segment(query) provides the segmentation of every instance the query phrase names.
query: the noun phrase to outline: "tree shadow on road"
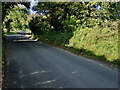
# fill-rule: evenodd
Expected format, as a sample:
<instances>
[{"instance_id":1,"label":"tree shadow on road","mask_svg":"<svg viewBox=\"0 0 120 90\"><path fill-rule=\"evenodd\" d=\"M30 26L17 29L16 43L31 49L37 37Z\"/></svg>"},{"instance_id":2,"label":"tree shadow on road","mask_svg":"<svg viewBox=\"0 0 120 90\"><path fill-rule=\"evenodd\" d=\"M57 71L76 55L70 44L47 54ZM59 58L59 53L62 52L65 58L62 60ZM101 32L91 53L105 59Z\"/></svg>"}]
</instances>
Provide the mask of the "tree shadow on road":
<instances>
[{"instance_id":1,"label":"tree shadow on road","mask_svg":"<svg viewBox=\"0 0 120 90\"><path fill-rule=\"evenodd\" d=\"M107 59L105 56L106 55L96 55L93 51L89 51L89 50L83 48L79 49L72 47L65 46L65 49L77 55L77 56L80 55L85 57L89 59L93 59L98 61L110 64L116 64L117 66L120 65L120 64L119 60L109 61Z\"/></svg>"}]
</instances>

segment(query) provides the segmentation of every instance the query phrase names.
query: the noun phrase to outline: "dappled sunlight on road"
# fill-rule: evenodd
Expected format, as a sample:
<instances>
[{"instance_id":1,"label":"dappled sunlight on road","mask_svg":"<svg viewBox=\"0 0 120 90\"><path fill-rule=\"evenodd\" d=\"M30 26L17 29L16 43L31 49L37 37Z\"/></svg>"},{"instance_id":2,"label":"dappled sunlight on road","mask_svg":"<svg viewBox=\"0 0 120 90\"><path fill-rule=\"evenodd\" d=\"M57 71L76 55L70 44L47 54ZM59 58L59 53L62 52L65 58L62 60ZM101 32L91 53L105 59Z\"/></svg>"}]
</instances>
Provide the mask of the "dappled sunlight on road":
<instances>
[{"instance_id":1,"label":"dappled sunlight on road","mask_svg":"<svg viewBox=\"0 0 120 90\"><path fill-rule=\"evenodd\" d=\"M73 71L72 74L77 74L79 72L77 71Z\"/></svg>"},{"instance_id":2,"label":"dappled sunlight on road","mask_svg":"<svg viewBox=\"0 0 120 90\"><path fill-rule=\"evenodd\" d=\"M29 76L33 76L41 74L46 73L46 74L52 72L52 70L47 70L49 71L42 70L44 71L35 71L27 74L21 73L19 74L22 74L18 77L22 78L20 79L28 77Z\"/></svg>"},{"instance_id":3,"label":"dappled sunlight on road","mask_svg":"<svg viewBox=\"0 0 120 90\"><path fill-rule=\"evenodd\" d=\"M40 72L35 71L37 72L30 73L30 75L38 74Z\"/></svg>"},{"instance_id":4,"label":"dappled sunlight on road","mask_svg":"<svg viewBox=\"0 0 120 90\"><path fill-rule=\"evenodd\" d=\"M9 40L15 42L36 42L38 40L33 40L31 37L31 35L9 35L6 37L9 37Z\"/></svg>"},{"instance_id":5,"label":"dappled sunlight on road","mask_svg":"<svg viewBox=\"0 0 120 90\"><path fill-rule=\"evenodd\" d=\"M35 85L41 84L45 84L55 82L57 80L52 79L54 80L50 80L41 82L36 83Z\"/></svg>"},{"instance_id":6,"label":"dappled sunlight on road","mask_svg":"<svg viewBox=\"0 0 120 90\"><path fill-rule=\"evenodd\" d=\"M24 40L26 39L22 40L12 40L16 42L22 41L24 42L31 41L36 42L37 40L28 39Z\"/></svg>"}]
</instances>

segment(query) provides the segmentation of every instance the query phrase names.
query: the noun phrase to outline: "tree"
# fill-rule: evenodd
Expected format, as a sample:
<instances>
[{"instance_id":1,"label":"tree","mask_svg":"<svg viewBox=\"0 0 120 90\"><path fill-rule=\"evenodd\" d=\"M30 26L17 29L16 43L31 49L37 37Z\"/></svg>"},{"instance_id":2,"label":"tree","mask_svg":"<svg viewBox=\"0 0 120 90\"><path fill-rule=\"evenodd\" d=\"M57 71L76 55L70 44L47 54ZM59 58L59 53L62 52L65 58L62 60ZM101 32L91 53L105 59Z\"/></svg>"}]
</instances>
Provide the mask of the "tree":
<instances>
[{"instance_id":1,"label":"tree","mask_svg":"<svg viewBox=\"0 0 120 90\"><path fill-rule=\"evenodd\" d=\"M28 10L30 7L30 2L2 2L2 21L4 21L5 16L8 15L8 11L12 9L13 7L14 9L14 5L21 4L22 4L27 7Z\"/></svg>"},{"instance_id":2,"label":"tree","mask_svg":"<svg viewBox=\"0 0 120 90\"><path fill-rule=\"evenodd\" d=\"M20 7L19 5L15 5L12 9L8 11L8 15L6 16L4 21L8 30L8 33L11 28L15 30L15 29L18 30L25 30L27 25L28 25L27 16L28 18L28 11L26 7Z\"/></svg>"}]
</instances>

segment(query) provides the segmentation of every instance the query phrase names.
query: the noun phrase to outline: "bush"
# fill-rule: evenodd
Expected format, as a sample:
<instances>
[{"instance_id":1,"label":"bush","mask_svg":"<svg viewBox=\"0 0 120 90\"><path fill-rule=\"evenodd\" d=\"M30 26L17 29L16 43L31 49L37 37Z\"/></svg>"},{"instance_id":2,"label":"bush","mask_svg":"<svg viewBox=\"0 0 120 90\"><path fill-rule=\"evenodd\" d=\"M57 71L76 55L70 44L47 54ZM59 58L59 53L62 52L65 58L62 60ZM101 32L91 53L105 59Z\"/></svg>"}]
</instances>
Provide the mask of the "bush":
<instances>
[{"instance_id":1,"label":"bush","mask_svg":"<svg viewBox=\"0 0 120 90\"><path fill-rule=\"evenodd\" d=\"M63 32L47 32L43 34L40 34L39 36L39 40L45 41L49 43L54 44L61 46L66 46L64 45L69 43L69 39L72 37L72 33L70 31L69 33L67 32L61 33Z\"/></svg>"},{"instance_id":2,"label":"bush","mask_svg":"<svg viewBox=\"0 0 120 90\"><path fill-rule=\"evenodd\" d=\"M29 25L30 29L32 32L33 33L36 35L39 35L41 33L48 32L50 29L50 25L48 21L45 20L47 19L45 19L41 16L34 16L36 17L31 17L33 18L29 21Z\"/></svg>"},{"instance_id":3,"label":"bush","mask_svg":"<svg viewBox=\"0 0 120 90\"><path fill-rule=\"evenodd\" d=\"M117 28L115 28L111 26L109 28L106 24L107 27L101 28L97 25L93 28L89 28L87 27L83 29L78 30L74 32L74 36L69 40L69 46L79 49L82 49L83 48L89 51L93 51L95 54L96 55L98 56L103 55L105 56L107 60L112 61L114 61L117 57L118 59L118 32ZM110 28L114 28L114 30L112 29ZM117 23L116 24L117 26Z\"/></svg>"}]
</instances>

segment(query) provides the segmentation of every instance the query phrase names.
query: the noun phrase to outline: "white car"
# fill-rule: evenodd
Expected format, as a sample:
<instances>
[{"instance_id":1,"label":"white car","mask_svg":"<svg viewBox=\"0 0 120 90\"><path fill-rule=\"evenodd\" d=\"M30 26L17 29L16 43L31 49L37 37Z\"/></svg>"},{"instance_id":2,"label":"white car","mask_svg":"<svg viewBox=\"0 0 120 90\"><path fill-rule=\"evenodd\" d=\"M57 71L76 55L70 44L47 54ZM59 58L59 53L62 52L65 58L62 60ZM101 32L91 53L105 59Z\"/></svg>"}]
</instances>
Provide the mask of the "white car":
<instances>
[{"instance_id":1,"label":"white car","mask_svg":"<svg viewBox=\"0 0 120 90\"><path fill-rule=\"evenodd\" d=\"M25 30L22 30L20 33L20 34L25 35L26 31L25 33Z\"/></svg>"}]
</instances>

